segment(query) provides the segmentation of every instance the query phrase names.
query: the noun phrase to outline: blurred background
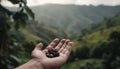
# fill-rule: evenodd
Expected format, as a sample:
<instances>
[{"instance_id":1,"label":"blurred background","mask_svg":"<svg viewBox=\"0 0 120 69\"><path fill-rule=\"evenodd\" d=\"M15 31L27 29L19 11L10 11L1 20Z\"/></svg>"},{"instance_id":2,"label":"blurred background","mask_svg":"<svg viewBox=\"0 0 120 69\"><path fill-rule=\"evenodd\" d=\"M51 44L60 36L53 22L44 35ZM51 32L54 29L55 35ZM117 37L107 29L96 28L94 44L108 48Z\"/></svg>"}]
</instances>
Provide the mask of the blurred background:
<instances>
[{"instance_id":1,"label":"blurred background","mask_svg":"<svg viewBox=\"0 0 120 69\"><path fill-rule=\"evenodd\" d=\"M0 0L0 69L13 69L18 66L25 63L26 62L30 59L31 59L31 53L37 43L42 42L43 42L45 48L54 38L67 38L74 42L74 47L72 52L68 60L68 62L60 69L120 69L120 0Z\"/></svg>"}]
</instances>

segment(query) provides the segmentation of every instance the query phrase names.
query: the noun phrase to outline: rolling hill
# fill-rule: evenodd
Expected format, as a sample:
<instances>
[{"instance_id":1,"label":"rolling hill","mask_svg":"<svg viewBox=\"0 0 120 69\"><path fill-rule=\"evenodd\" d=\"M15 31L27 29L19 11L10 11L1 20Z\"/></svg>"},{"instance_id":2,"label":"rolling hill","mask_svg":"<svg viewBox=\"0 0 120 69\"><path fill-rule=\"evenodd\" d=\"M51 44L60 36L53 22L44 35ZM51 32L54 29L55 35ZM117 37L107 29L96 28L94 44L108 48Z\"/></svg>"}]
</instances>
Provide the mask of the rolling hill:
<instances>
[{"instance_id":1,"label":"rolling hill","mask_svg":"<svg viewBox=\"0 0 120 69\"><path fill-rule=\"evenodd\" d=\"M101 21L108 18L108 19L113 16L114 16L118 13L120 12L120 6L102 6L104 5L96 6L91 6L93 5L87 6L70 5L57 5L53 4L55 5L47 4L49 5L44 5L40 6L32 7L31 8L34 12L36 16L36 20L38 20L37 24L31 21L29 21L32 22L33 23L30 23L28 24L26 30L22 30L22 33L26 36L27 40L30 40L35 39L39 37L41 38L37 39L38 40L42 39L46 40L50 40L49 41L57 37L60 38L68 37L70 35L75 36L79 34L80 34L80 32L83 28L87 28L91 26L91 24L97 24L102 26L98 26L98 28L92 30L93 31L97 30L98 29L98 31L101 27L105 26L106 23L104 23L108 20L106 20L102 22ZM114 20L112 21L119 20L119 18L117 17L115 17L110 19ZM29 39L30 37L31 39ZM30 36L27 36L28 35ZM32 38L31 37L32 35Z\"/></svg>"},{"instance_id":2,"label":"rolling hill","mask_svg":"<svg viewBox=\"0 0 120 69\"><path fill-rule=\"evenodd\" d=\"M107 54L109 50L110 54L114 53L114 51L118 53L119 53L119 50L120 44L118 38L119 40L119 35L117 34L118 35L113 35L113 33L117 32L120 33L120 14L117 15L108 19L106 19L98 24L98 26L93 29L91 29L92 33L81 36L83 37L77 37L74 41L74 48L73 52L75 52L71 54L72 59L75 58L75 60L69 63L64 65L61 69L90 69L88 68L93 69L108 69L110 68L105 68L103 67L108 67L112 66L111 67L113 66L111 65L108 66L108 65L104 64L106 61L107 60L113 60L113 61L110 62L108 61L108 64L110 63L110 64L114 62L118 62L118 64L120 64L118 60L116 60L114 61L113 56L114 57L116 57L114 54L111 59L109 59L111 56L109 56L105 53L107 52ZM111 32L112 34L112 38L113 37L118 39L116 41L112 40L110 40L111 36ZM87 58L83 57L85 58L79 58L82 56L85 56L85 53L88 57ZM117 67L117 64L115 64L116 66L113 67L120 68L119 65ZM93 56L90 55L92 54L96 55L97 57ZM101 54L102 52L102 54L101 58L99 57L98 56L100 56ZM80 40L78 40L78 38L82 39ZM109 58L105 58L107 57L105 56L109 57ZM117 43L118 40L118 45ZM84 48L87 47L86 49ZM101 29L102 27L102 31ZM118 57L119 54L117 56ZM83 54L84 52L84 55Z\"/></svg>"},{"instance_id":3,"label":"rolling hill","mask_svg":"<svg viewBox=\"0 0 120 69\"><path fill-rule=\"evenodd\" d=\"M117 14L118 13L120 13L120 6L107 6L101 5L97 6L89 5L90 6L82 5L84 6L80 5L82 6L78 5L66 5L50 4L46 4L48 5L44 5L32 7L30 8L34 11L36 18L36 19L39 23L43 23L59 28L62 30L66 30L68 34L69 33L71 33L72 34L80 32L82 28L83 29L89 27L91 24L102 21L104 18L108 18L113 16Z\"/></svg>"},{"instance_id":4,"label":"rolling hill","mask_svg":"<svg viewBox=\"0 0 120 69\"><path fill-rule=\"evenodd\" d=\"M92 46L92 47L96 45L94 44L99 44L99 42L103 42L106 41L110 33L114 31L120 31L120 26L116 26L119 25L120 25L120 17L119 15L114 17L111 16L113 16L120 12L120 6L85 6L67 5L43 5L45 6L34 7L30 7L32 8L36 15L36 20L40 21L37 23L35 23L31 21L29 21L33 23L29 23L25 29L20 29L20 32L23 36L23 38L27 38L24 40L29 41L39 41L43 40L48 43L53 39L57 37L60 38L67 37L66 33L71 34L69 35L76 33L80 33L80 30L84 28L88 28L92 24L100 24L100 25L90 31L94 31L90 34L88 34L81 37L78 37L71 40L74 42L75 48L74 46L74 51L75 51L85 45L89 47ZM98 64L100 64L101 60L99 62L99 59L93 60L95 59L87 59L89 60L80 61L80 60L76 62L75 60L73 63L68 64L67 68L70 67L69 69L75 69L73 68L80 64L83 64L83 66L89 61L93 62L92 61ZM109 23L111 27L107 27L106 24ZM22 59L29 59L23 55L26 58L19 57ZM102 33L100 32L101 28L103 28L103 29ZM79 38L83 39L80 41L77 39ZM19 36L22 39L18 34L20 33L17 34L15 35ZM66 67L61 68L64 69L66 69ZM104 20L102 23L101 21L104 19ZM112 27L111 25L112 23L113 25ZM72 36L75 37L76 35ZM113 18L108 18L111 17ZM115 22L115 26L114 24ZM106 18L108 19L105 19Z\"/></svg>"},{"instance_id":5,"label":"rolling hill","mask_svg":"<svg viewBox=\"0 0 120 69\"><path fill-rule=\"evenodd\" d=\"M120 13L120 6L107 6L101 5L97 6L89 5L90 6L82 5L67 5L51 4L47 4L45 5L35 6L31 7L32 11L34 12L36 21L41 24L45 24L51 27L55 27L60 30L65 31L65 32L68 36L73 35L75 35L82 31L81 30L85 28L89 28L91 25L92 24L97 23L101 21L106 18L109 18L116 15L116 14ZM8 8L13 11L14 10L18 10L14 8L6 7Z\"/></svg>"},{"instance_id":6,"label":"rolling hill","mask_svg":"<svg viewBox=\"0 0 120 69\"><path fill-rule=\"evenodd\" d=\"M74 50L77 50L75 49L82 47L80 46L85 46L86 45L90 47L103 42L107 42L110 34L115 31L120 32L120 14L117 15L108 19L106 19L103 21L101 21L101 22L97 24L95 28L88 31L88 32L91 31L93 31L91 33L84 35L81 37L77 36L79 37L75 37L77 38L74 40L75 45Z\"/></svg>"}]
</instances>

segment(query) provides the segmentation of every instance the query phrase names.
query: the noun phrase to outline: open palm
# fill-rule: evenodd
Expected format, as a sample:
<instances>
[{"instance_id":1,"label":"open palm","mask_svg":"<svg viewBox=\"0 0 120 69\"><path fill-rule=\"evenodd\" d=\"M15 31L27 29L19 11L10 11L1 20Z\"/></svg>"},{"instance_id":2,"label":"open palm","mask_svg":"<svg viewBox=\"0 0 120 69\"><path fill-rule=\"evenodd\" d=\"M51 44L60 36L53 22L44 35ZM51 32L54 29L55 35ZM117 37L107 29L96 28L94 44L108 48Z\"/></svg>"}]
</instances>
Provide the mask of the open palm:
<instances>
[{"instance_id":1,"label":"open palm","mask_svg":"<svg viewBox=\"0 0 120 69\"><path fill-rule=\"evenodd\" d=\"M62 39L59 43L59 39L55 38L57 39L55 39L43 50L42 51L43 44L41 43L38 44L33 51L32 54L33 59L35 59L40 62L40 63L44 68L45 69L57 69L61 67L67 60L72 48L73 44L73 43L69 41L71 40L66 39ZM47 57L46 54L47 53L49 49L53 49L53 48L57 50L59 52L59 56L58 57L50 58Z\"/></svg>"}]
</instances>

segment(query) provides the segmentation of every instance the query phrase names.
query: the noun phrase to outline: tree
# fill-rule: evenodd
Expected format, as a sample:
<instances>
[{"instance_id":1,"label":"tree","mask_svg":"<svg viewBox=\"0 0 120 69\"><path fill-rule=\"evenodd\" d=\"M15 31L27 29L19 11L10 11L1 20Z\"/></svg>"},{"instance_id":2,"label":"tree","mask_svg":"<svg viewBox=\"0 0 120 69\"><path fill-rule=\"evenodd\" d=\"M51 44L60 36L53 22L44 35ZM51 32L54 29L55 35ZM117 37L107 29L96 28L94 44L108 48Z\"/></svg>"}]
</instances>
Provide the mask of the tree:
<instances>
[{"instance_id":1,"label":"tree","mask_svg":"<svg viewBox=\"0 0 120 69\"><path fill-rule=\"evenodd\" d=\"M105 53L105 51L106 43L104 42L99 44L96 45L96 47L95 45L91 51L90 56L90 57L95 58L102 58L104 53Z\"/></svg>"},{"instance_id":2,"label":"tree","mask_svg":"<svg viewBox=\"0 0 120 69\"><path fill-rule=\"evenodd\" d=\"M90 50L87 46L83 46L83 47L77 49L75 53L76 58L82 59L86 59L89 58L89 54Z\"/></svg>"},{"instance_id":3,"label":"tree","mask_svg":"<svg viewBox=\"0 0 120 69\"><path fill-rule=\"evenodd\" d=\"M13 38L10 32L11 28L15 27L13 28L17 30L21 27L24 26L25 26L29 17L32 17L30 18L34 19L34 14L30 8L26 5L27 3L27 1L25 0L7 0L9 1L13 4L19 4L19 11L13 12L1 5L1 2L4 0L0 0L0 61L1 59L0 64L0 69L9 69L13 68L18 65L19 60L15 55L11 53L15 47L17 43L18 42L13 41L15 40L14 36Z\"/></svg>"},{"instance_id":4,"label":"tree","mask_svg":"<svg viewBox=\"0 0 120 69\"><path fill-rule=\"evenodd\" d=\"M103 67L106 69L116 69L120 68L120 62L119 57L120 59L120 32L114 31L110 34L108 41L109 39L109 42L106 47L105 50L106 57L105 55L104 58L104 62L103 62L105 66Z\"/></svg>"}]
</instances>

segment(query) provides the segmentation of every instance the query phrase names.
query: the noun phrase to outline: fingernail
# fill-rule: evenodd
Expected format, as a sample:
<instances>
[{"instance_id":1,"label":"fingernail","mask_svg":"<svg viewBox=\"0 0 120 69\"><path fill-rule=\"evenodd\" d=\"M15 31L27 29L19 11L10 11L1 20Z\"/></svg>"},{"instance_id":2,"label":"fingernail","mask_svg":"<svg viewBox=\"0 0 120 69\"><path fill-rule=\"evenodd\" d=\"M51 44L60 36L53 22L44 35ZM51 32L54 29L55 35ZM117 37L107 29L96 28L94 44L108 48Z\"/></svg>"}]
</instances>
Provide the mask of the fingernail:
<instances>
[{"instance_id":1,"label":"fingernail","mask_svg":"<svg viewBox=\"0 0 120 69\"><path fill-rule=\"evenodd\" d=\"M60 40L57 38L55 38L55 40Z\"/></svg>"},{"instance_id":2,"label":"fingernail","mask_svg":"<svg viewBox=\"0 0 120 69\"><path fill-rule=\"evenodd\" d=\"M66 39L62 39L61 42L62 43L64 43Z\"/></svg>"},{"instance_id":3,"label":"fingernail","mask_svg":"<svg viewBox=\"0 0 120 69\"><path fill-rule=\"evenodd\" d=\"M69 42L70 45L73 46L73 42Z\"/></svg>"},{"instance_id":4,"label":"fingernail","mask_svg":"<svg viewBox=\"0 0 120 69\"><path fill-rule=\"evenodd\" d=\"M66 41L66 43L67 45L70 41L68 38Z\"/></svg>"}]
</instances>

